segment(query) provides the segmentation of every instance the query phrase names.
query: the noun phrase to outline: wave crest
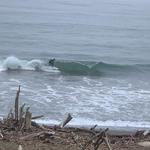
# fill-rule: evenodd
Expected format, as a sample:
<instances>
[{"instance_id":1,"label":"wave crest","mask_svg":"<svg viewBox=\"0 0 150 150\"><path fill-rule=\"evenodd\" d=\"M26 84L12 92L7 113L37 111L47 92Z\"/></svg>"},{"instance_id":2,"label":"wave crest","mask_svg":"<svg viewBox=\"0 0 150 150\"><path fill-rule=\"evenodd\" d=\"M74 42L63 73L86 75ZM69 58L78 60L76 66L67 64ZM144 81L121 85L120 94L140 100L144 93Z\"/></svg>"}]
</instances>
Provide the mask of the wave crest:
<instances>
[{"instance_id":1,"label":"wave crest","mask_svg":"<svg viewBox=\"0 0 150 150\"><path fill-rule=\"evenodd\" d=\"M136 73L150 72L150 64L140 64L130 65L114 64L110 64L102 62L95 62L81 61L75 62L77 61L61 61L57 60L54 65L54 67L51 66L47 63L50 61L46 60L35 59L28 61L30 60L22 60L17 58L13 56L9 57L4 60L0 61L0 71L11 70L23 70L38 71L42 71L54 73L60 73L70 75L81 75L96 76L100 76L127 75L131 73L135 74Z\"/></svg>"},{"instance_id":2,"label":"wave crest","mask_svg":"<svg viewBox=\"0 0 150 150\"><path fill-rule=\"evenodd\" d=\"M109 64L101 62L95 63L97 62L56 62L55 66L63 73L69 74L72 75L85 75L100 76L111 75L118 74L118 75L126 73L130 71L136 71L138 70L136 66L124 65L113 64Z\"/></svg>"},{"instance_id":3,"label":"wave crest","mask_svg":"<svg viewBox=\"0 0 150 150\"><path fill-rule=\"evenodd\" d=\"M55 67L53 67L45 65L44 61L38 59L34 59L30 61L26 60L22 60L17 58L18 57L11 56L9 58L8 56L5 60L1 61L0 67L0 71L13 70L21 70L36 71L42 71L54 73L59 73L59 70Z\"/></svg>"},{"instance_id":4,"label":"wave crest","mask_svg":"<svg viewBox=\"0 0 150 150\"><path fill-rule=\"evenodd\" d=\"M36 70L42 70L42 61L37 59L33 59L35 60L32 60L28 62L27 61L27 65L26 63L27 67L30 67L31 69L34 68Z\"/></svg>"}]
</instances>

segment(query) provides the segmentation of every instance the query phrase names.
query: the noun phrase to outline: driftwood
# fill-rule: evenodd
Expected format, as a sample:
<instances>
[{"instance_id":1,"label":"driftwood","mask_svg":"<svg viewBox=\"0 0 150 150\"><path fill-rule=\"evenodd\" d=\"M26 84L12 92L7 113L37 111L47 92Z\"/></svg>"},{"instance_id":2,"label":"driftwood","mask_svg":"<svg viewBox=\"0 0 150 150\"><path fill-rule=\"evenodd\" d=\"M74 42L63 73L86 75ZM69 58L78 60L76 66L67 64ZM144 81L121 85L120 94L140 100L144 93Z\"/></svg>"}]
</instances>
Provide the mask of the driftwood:
<instances>
[{"instance_id":1,"label":"driftwood","mask_svg":"<svg viewBox=\"0 0 150 150\"><path fill-rule=\"evenodd\" d=\"M94 129L98 126L96 125L94 125L94 126L89 129L92 130L96 130Z\"/></svg>"},{"instance_id":2,"label":"driftwood","mask_svg":"<svg viewBox=\"0 0 150 150\"><path fill-rule=\"evenodd\" d=\"M24 110L25 104L23 104L20 108L20 112L19 125L19 130L22 130L23 129L25 124L25 120L24 116L25 114Z\"/></svg>"},{"instance_id":3,"label":"driftwood","mask_svg":"<svg viewBox=\"0 0 150 150\"><path fill-rule=\"evenodd\" d=\"M64 126L72 120L72 117L70 113L68 113L67 117L65 119L60 125L61 128L66 127Z\"/></svg>"},{"instance_id":4,"label":"driftwood","mask_svg":"<svg viewBox=\"0 0 150 150\"><path fill-rule=\"evenodd\" d=\"M108 132L108 128L103 131L101 131L94 136L83 146L82 150L86 150L87 147L91 144L93 144L94 148L94 150L98 150L99 146L99 145L103 143L104 140L107 146L108 146L109 150L112 150L110 145L109 142L108 137L106 135L107 130Z\"/></svg>"},{"instance_id":5,"label":"driftwood","mask_svg":"<svg viewBox=\"0 0 150 150\"><path fill-rule=\"evenodd\" d=\"M106 137L103 137L104 140L109 149L109 150L113 150L112 149L109 142L107 135L104 136Z\"/></svg>"},{"instance_id":6,"label":"driftwood","mask_svg":"<svg viewBox=\"0 0 150 150\"><path fill-rule=\"evenodd\" d=\"M20 118L19 119L21 120L25 114L24 109L24 108L26 104L23 104L20 108Z\"/></svg>"},{"instance_id":7,"label":"driftwood","mask_svg":"<svg viewBox=\"0 0 150 150\"><path fill-rule=\"evenodd\" d=\"M52 132L48 131L50 132L42 131L41 132L35 133L30 134L23 137L18 138L21 140L25 140L29 139L40 136L40 135L45 134L49 136L51 136L55 134L55 132L51 131Z\"/></svg>"},{"instance_id":8,"label":"driftwood","mask_svg":"<svg viewBox=\"0 0 150 150\"><path fill-rule=\"evenodd\" d=\"M86 143L85 144L82 150L84 150L92 143L95 138L99 137L102 133L101 132L99 133L94 136Z\"/></svg>"},{"instance_id":9,"label":"driftwood","mask_svg":"<svg viewBox=\"0 0 150 150\"><path fill-rule=\"evenodd\" d=\"M0 139L4 139L2 138L4 137L2 133L0 131Z\"/></svg>"},{"instance_id":10,"label":"driftwood","mask_svg":"<svg viewBox=\"0 0 150 150\"><path fill-rule=\"evenodd\" d=\"M32 126L31 121L32 123L32 119L37 119L43 117L43 115L32 117L32 113L29 111L30 107L26 107L25 109L25 104L24 104L20 106L19 103L20 87L19 85L19 87L16 94L14 109L11 109L9 113L8 114L6 119L3 119L3 124L1 121L0 123L2 123L2 125L5 130L7 129L9 131L13 130L18 131L22 131L31 129Z\"/></svg>"},{"instance_id":11,"label":"driftwood","mask_svg":"<svg viewBox=\"0 0 150 150\"><path fill-rule=\"evenodd\" d=\"M31 125L42 130L46 131L50 131L51 130L47 127L46 129L44 126L45 125L41 125L33 121L31 121Z\"/></svg>"},{"instance_id":12,"label":"driftwood","mask_svg":"<svg viewBox=\"0 0 150 150\"><path fill-rule=\"evenodd\" d=\"M37 128L40 128L40 125L34 121L31 121L31 125Z\"/></svg>"},{"instance_id":13,"label":"driftwood","mask_svg":"<svg viewBox=\"0 0 150 150\"><path fill-rule=\"evenodd\" d=\"M96 132L93 130L85 128L75 128L75 131L73 132L86 132L91 134L96 135Z\"/></svg>"},{"instance_id":14,"label":"driftwood","mask_svg":"<svg viewBox=\"0 0 150 150\"><path fill-rule=\"evenodd\" d=\"M7 119L14 119L13 109L11 108L7 116Z\"/></svg>"},{"instance_id":15,"label":"driftwood","mask_svg":"<svg viewBox=\"0 0 150 150\"><path fill-rule=\"evenodd\" d=\"M135 136L138 137L144 137L148 135L149 133L150 135L150 131L148 130L138 130L135 132Z\"/></svg>"},{"instance_id":16,"label":"driftwood","mask_svg":"<svg viewBox=\"0 0 150 150\"><path fill-rule=\"evenodd\" d=\"M27 110L25 117L25 129L27 129L27 130L31 128L31 123L32 113L31 113L28 111Z\"/></svg>"},{"instance_id":17,"label":"driftwood","mask_svg":"<svg viewBox=\"0 0 150 150\"><path fill-rule=\"evenodd\" d=\"M110 150L112 150L111 146L110 146L108 138L106 133L109 129L108 128L103 131L98 135L98 139L97 140L95 144L94 142L94 150L97 150L100 144L104 141L109 149Z\"/></svg>"},{"instance_id":18,"label":"driftwood","mask_svg":"<svg viewBox=\"0 0 150 150\"><path fill-rule=\"evenodd\" d=\"M94 150L97 150L99 146L103 141L103 138L105 134L108 130L108 128L98 134L97 137L97 139L94 143Z\"/></svg>"},{"instance_id":19,"label":"driftwood","mask_svg":"<svg viewBox=\"0 0 150 150\"><path fill-rule=\"evenodd\" d=\"M20 85L16 94L15 105L15 119L18 123L19 117L19 99L20 89Z\"/></svg>"},{"instance_id":20,"label":"driftwood","mask_svg":"<svg viewBox=\"0 0 150 150\"><path fill-rule=\"evenodd\" d=\"M79 138L78 135L77 135L73 132L71 132L72 137L72 141L73 140L75 144L79 145L79 148L83 149L83 145L79 142L78 141Z\"/></svg>"},{"instance_id":21,"label":"driftwood","mask_svg":"<svg viewBox=\"0 0 150 150\"><path fill-rule=\"evenodd\" d=\"M31 118L33 120L38 119L44 117L44 115L39 115L41 116L35 116Z\"/></svg>"},{"instance_id":22,"label":"driftwood","mask_svg":"<svg viewBox=\"0 0 150 150\"><path fill-rule=\"evenodd\" d=\"M146 135L150 134L150 130L146 130L143 132L143 136L148 136Z\"/></svg>"}]
</instances>

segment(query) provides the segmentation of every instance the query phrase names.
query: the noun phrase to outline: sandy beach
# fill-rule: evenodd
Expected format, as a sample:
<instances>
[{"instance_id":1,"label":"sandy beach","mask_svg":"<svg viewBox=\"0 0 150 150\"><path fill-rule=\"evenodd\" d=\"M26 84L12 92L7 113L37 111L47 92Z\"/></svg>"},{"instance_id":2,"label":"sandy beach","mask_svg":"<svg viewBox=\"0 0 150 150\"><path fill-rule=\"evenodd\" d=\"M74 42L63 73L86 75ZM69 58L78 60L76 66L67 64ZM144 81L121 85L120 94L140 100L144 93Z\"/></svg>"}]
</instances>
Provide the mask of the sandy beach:
<instances>
[{"instance_id":1,"label":"sandy beach","mask_svg":"<svg viewBox=\"0 0 150 150\"><path fill-rule=\"evenodd\" d=\"M48 137L38 136L33 137L31 138L23 139L21 138L31 134L41 132L39 129L33 129L32 131L23 133L19 132L18 133L14 131L8 132L4 135L3 139L0 139L0 150L18 150L19 145L21 145L22 149L23 150L81 150L90 139L92 138L93 134L89 132L75 128L66 128L62 130L60 129L50 129L50 131L54 131L56 133L53 135ZM133 134L129 135L123 135L124 134L122 131L122 135L113 135L108 135L109 142L112 149L113 150L149 150L150 148L150 147L147 147L139 146L138 143L144 141L148 141L150 140L150 136L148 135L144 137L143 135L137 135ZM98 150L105 150L109 149L105 142L104 141L101 145L100 143ZM94 150L93 144L91 143L83 150Z\"/></svg>"}]
</instances>

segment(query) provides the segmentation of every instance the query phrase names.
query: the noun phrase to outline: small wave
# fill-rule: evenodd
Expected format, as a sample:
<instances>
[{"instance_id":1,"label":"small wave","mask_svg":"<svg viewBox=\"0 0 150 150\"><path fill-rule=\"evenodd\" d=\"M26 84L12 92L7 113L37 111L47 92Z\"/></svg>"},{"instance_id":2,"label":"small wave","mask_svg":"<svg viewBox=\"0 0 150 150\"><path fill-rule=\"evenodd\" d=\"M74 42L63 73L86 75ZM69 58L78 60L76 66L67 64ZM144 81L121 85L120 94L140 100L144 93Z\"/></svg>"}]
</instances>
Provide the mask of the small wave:
<instances>
[{"instance_id":1,"label":"small wave","mask_svg":"<svg viewBox=\"0 0 150 150\"><path fill-rule=\"evenodd\" d=\"M60 61L62 62L56 62L55 65L62 73L64 73L72 75L88 75L90 70L89 66L83 64L79 62L66 62Z\"/></svg>"},{"instance_id":2,"label":"small wave","mask_svg":"<svg viewBox=\"0 0 150 150\"><path fill-rule=\"evenodd\" d=\"M140 71L145 69L143 68L150 68L148 65L140 66L142 65L125 65L113 64L109 64L102 62L69 62L64 62L60 61L62 62L56 62L55 65L61 72L66 74L73 75L87 75L98 76L115 75L127 74L135 72L139 72Z\"/></svg>"},{"instance_id":3,"label":"small wave","mask_svg":"<svg viewBox=\"0 0 150 150\"><path fill-rule=\"evenodd\" d=\"M53 67L48 64L48 60L33 59L29 61L30 60L23 60L16 58L18 57L10 56L4 60L0 61L0 71L13 70L23 70L38 71L42 71L54 73L60 73L70 75L77 75L100 76L127 75L131 73L138 73L142 72L142 73L146 71L150 72L150 64L138 64L132 65L114 64L110 64L102 62L98 62L78 61L64 61L56 60L54 67Z\"/></svg>"}]
</instances>

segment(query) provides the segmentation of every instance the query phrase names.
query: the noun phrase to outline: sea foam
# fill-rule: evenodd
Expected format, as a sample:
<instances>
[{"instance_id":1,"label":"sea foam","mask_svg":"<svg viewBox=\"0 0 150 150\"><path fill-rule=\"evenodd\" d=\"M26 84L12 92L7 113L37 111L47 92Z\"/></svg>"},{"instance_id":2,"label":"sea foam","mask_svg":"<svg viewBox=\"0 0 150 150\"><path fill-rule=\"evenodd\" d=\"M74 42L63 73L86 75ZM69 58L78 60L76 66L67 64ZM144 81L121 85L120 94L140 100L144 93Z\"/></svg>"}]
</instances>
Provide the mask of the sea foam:
<instances>
[{"instance_id":1,"label":"sea foam","mask_svg":"<svg viewBox=\"0 0 150 150\"><path fill-rule=\"evenodd\" d=\"M17 58L13 56L9 57L4 60L2 67L3 65L3 68L13 70L21 69L22 65L21 67L21 61Z\"/></svg>"},{"instance_id":2,"label":"sea foam","mask_svg":"<svg viewBox=\"0 0 150 150\"><path fill-rule=\"evenodd\" d=\"M18 59L17 57L11 56L9 57L7 57L4 61L3 59L0 63L0 71L13 70L21 70L36 71L41 71L55 73L59 73L59 70L55 67L48 66L48 64L45 64L45 62L41 60L37 59L27 60Z\"/></svg>"}]
</instances>

